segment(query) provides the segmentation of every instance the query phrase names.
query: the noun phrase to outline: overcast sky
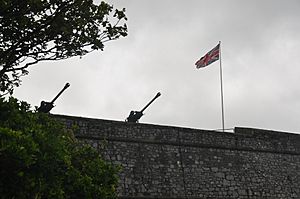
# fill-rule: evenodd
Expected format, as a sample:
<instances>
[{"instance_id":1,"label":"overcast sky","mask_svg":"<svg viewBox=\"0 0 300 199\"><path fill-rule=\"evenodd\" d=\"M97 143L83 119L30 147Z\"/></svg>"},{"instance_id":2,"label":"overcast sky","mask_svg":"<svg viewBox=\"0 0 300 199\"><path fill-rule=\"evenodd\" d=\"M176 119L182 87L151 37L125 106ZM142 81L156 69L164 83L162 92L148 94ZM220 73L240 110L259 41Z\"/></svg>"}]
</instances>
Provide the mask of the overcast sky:
<instances>
[{"instance_id":1,"label":"overcast sky","mask_svg":"<svg viewBox=\"0 0 300 199\"><path fill-rule=\"evenodd\" d=\"M196 69L194 63L221 41L224 93L225 117L225 129L240 126L294 132L300 132L300 0L221 0L217 1L205 0L191 0L187 1L171 0L133 0L109 1L117 8L125 7L128 19L129 36L107 43L103 52L94 52L81 59L77 58L61 61L40 63L30 68L29 75L23 78L22 86L16 89L13 95L38 107L41 100L51 101L68 81L71 85L55 103L52 113L86 117L124 121L131 110L141 110L159 91L163 94L146 110L140 122L203 129L222 129L221 116L221 107L219 62L214 63L205 68Z\"/></svg>"}]
</instances>

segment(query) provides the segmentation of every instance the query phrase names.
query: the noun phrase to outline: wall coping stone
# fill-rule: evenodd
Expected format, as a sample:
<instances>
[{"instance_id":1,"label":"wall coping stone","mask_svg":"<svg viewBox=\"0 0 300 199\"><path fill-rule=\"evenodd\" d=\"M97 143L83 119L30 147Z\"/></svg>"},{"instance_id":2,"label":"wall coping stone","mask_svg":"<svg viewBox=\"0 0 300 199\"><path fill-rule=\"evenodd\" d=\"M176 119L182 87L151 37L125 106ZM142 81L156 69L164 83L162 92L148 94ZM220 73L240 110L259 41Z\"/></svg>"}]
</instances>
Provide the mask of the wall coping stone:
<instances>
[{"instance_id":1,"label":"wall coping stone","mask_svg":"<svg viewBox=\"0 0 300 199\"><path fill-rule=\"evenodd\" d=\"M79 126L80 131L76 133L76 137L83 139L103 139L115 141L123 141L141 143L178 145L195 147L212 148L216 148L232 150L239 150L286 154L299 155L300 153L300 134L244 127L235 127L233 133L182 127L158 125L157 124L131 123L120 121L90 118L62 115L52 115L55 117L64 122L69 129L73 125Z\"/></svg>"}]
</instances>

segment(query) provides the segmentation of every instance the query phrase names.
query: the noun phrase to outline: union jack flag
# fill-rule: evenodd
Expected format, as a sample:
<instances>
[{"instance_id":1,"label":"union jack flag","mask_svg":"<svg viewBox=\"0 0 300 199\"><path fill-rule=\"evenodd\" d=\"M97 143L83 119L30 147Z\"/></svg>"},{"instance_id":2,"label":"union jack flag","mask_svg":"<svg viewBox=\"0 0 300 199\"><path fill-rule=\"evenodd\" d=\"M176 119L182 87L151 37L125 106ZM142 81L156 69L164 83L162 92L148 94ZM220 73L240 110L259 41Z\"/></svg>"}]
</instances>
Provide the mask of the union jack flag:
<instances>
[{"instance_id":1,"label":"union jack flag","mask_svg":"<svg viewBox=\"0 0 300 199\"><path fill-rule=\"evenodd\" d=\"M195 64L198 69L206 66L218 60L219 60L220 52L220 44L219 44L215 47L205 55L198 60Z\"/></svg>"}]
</instances>

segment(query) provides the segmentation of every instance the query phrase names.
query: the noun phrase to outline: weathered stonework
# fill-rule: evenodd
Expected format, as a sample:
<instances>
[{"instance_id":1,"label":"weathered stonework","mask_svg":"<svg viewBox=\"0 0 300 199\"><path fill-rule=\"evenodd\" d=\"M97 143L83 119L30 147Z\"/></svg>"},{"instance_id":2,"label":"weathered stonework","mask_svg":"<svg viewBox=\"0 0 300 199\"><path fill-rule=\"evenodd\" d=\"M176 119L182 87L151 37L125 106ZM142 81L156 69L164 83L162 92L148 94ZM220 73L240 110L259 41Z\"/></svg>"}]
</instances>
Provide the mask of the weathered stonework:
<instances>
[{"instance_id":1,"label":"weathered stonework","mask_svg":"<svg viewBox=\"0 0 300 199\"><path fill-rule=\"evenodd\" d=\"M296 134L246 128L235 128L235 133L229 133L145 124L132 124L123 122L55 115L69 127L78 126L76 136L100 150L105 159L109 160L116 164L120 164L123 168L120 174L120 183L118 188L119 198L196 198L225 199L229 198L248 199L262 198L271 199L300 199L300 135ZM106 142L106 148L102 148L104 142Z\"/></svg>"}]
</instances>

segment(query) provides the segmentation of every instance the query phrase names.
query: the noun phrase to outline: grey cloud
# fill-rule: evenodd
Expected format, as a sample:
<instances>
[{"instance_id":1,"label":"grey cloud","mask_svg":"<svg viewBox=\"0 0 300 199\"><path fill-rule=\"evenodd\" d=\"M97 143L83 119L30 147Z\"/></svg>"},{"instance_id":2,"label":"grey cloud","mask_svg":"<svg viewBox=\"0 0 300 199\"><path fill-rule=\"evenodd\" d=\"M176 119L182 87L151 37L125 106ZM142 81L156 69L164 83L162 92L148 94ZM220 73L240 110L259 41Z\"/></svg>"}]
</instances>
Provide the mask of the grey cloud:
<instances>
[{"instance_id":1,"label":"grey cloud","mask_svg":"<svg viewBox=\"0 0 300 199\"><path fill-rule=\"evenodd\" d=\"M148 109L141 122L209 129L221 129L220 101L219 63L216 62L201 70L196 70L193 63L216 45L220 39L222 43L222 58L224 77L225 114L226 127L246 126L296 132L300 132L299 118L300 114L299 103L300 92L299 88L300 78L300 68L297 59L300 54L300 35L299 14L300 2L296 0L284 1L279 0L251 1L232 0L218 1L179 1L175 0L161 1L129 0L127 1L111 1L115 7L123 7L127 9L129 33L129 37L108 43L103 52L96 52L81 59L77 58L60 62L43 63L31 68L29 76L24 78L22 86L16 90L16 96L35 105L41 100L51 99L59 91L66 81L70 81L71 86L59 99L53 112L55 113L121 120L125 119L131 110L139 110L160 90L163 95Z\"/></svg>"}]
</instances>

